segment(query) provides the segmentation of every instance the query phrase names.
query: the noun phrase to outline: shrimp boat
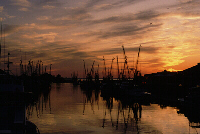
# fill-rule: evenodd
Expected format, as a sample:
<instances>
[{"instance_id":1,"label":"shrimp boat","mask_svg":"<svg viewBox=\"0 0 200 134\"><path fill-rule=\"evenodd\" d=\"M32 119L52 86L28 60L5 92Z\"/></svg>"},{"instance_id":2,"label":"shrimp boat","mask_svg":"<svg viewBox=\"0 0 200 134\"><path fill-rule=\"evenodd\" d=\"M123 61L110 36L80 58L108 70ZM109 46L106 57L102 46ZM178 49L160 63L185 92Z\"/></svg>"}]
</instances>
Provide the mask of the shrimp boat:
<instances>
[{"instance_id":1,"label":"shrimp boat","mask_svg":"<svg viewBox=\"0 0 200 134\"><path fill-rule=\"evenodd\" d=\"M0 92L24 92L24 89L23 82L16 78L16 76L12 75L10 75L11 70L10 69L10 64L11 64L13 63L9 61L9 57L10 53L8 53L8 61L3 64L7 64L7 70L4 70L4 71L0 69Z\"/></svg>"},{"instance_id":2,"label":"shrimp boat","mask_svg":"<svg viewBox=\"0 0 200 134\"><path fill-rule=\"evenodd\" d=\"M4 70L4 71L0 69L0 133L11 134L16 134L14 133L21 134L29 134L27 133L39 134L39 131L36 125L26 119L26 99L29 94L24 92L23 82L13 75L10 75L10 72L9 67L12 62L9 61L9 57L10 53L8 53L8 62L6 62L8 70Z\"/></svg>"},{"instance_id":3,"label":"shrimp boat","mask_svg":"<svg viewBox=\"0 0 200 134\"><path fill-rule=\"evenodd\" d=\"M15 77L15 76L7 74L8 73L4 73L1 69L0 71L0 92L24 92L24 89L23 82L22 82Z\"/></svg>"},{"instance_id":4,"label":"shrimp boat","mask_svg":"<svg viewBox=\"0 0 200 134\"><path fill-rule=\"evenodd\" d=\"M20 92L20 90L16 91L1 91L0 94L0 133L9 134L31 134L29 133L35 134L39 134L39 131L36 125L31 122L27 120L26 115L26 95L24 92Z\"/></svg>"}]
</instances>

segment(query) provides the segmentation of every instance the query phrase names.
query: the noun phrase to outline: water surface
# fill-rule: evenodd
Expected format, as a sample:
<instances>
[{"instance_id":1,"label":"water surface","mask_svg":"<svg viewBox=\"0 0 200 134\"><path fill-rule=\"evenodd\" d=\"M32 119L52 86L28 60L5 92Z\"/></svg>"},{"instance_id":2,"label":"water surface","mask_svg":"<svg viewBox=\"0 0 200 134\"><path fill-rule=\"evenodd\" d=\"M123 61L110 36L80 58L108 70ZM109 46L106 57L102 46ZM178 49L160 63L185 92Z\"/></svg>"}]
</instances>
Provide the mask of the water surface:
<instances>
[{"instance_id":1,"label":"water surface","mask_svg":"<svg viewBox=\"0 0 200 134\"><path fill-rule=\"evenodd\" d=\"M193 128L189 126L190 124L188 118L183 114L177 114L178 109L173 107L168 106L164 107L158 104L152 104L146 105L135 103L124 104L123 102L114 98L108 97L101 97L100 91L82 91L79 85L75 87L70 83L64 83L62 84L52 84L51 89L49 93L45 95L41 95L39 101L36 101L34 105L27 107L27 116L29 120L36 124L39 129L41 134L75 134L88 133L92 134L113 133L128 133L138 134L136 133L144 134L142 133L165 134L171 133L180 134L189 134L187 133L195 134L200 133L200 128Z\"/></svg>"}]
</instances>

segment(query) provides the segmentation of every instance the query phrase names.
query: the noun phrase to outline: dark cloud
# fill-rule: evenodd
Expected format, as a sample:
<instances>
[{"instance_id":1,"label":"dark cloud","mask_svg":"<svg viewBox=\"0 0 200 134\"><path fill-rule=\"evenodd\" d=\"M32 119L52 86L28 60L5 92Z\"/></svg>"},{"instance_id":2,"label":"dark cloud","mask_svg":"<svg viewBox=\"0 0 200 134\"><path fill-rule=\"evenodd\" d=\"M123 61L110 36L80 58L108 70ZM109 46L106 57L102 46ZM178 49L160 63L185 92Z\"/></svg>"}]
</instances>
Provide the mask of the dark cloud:
<instances>
[{"instance_id":1,"label":"dark cloud","mask_svg":"<svg viewBox=\"0 0 200 134\"><path fill-rule=\"evenodd\" d=\"M49 55L48 51L44 52L40 52L34 55L35 58L42 59L48 56Z\"/></svg>"},{"instance_id":2,"label":"dark cloud","mask_svg":"<svg viewBox=\"0 0 200 134\"><path fill-rule=\"evenodd\" d=\"M105 0L89 0L86 4L84 8L88 9L86 8L92 8L99 3Z\"/></svg>"},{"instance_id":3,"label":"dark cloud","mask_svg":"<svg viewBox=\"0 0 200 134\"><path fill-rule=\"evenodd\" d=\"M160 67L162 67L166 65L165 63L161 62L156 62L153 64L154 63L149 63L148 67L150 68L154 68L154 69ZM156 73L158 70L156 69Z\"/></svg>"},{"instance_id":4,"label":"dark cloud","mask_svg":"<svg viewBox=\"0 0 200 134\"><path fill-rule=\"evenodd\" d=\"M68 16L71 18L69 19L78 20L80 20L78 21L87 19L91 18L91 17L90 13L89 13L87 8L74 8L76 9L72 9L68 12L70 12Z\"/></svg>"},{"instance_id":5,"label":"dark cloud","mask_svg":"<svg viewBox=\"0 0 200 134\"><path fill-rule=\"evenodd\" d=\"M180 3L178 5L174 5L174 6L181 7L186 7L187 9L188 5L190 8L191 6L195 7L199 7L200 3L200 1L198 0L179 0L178 2Z\"/></svg>"},{"instance_id":6,"label":"dark cloud","mask_svg":"<svg viewBox=\"0 0 200 134\"><path fill-rule=\"evenodd\" d=\"M162 15L153 11L146 11L135 14L131 13L123 15L117 16L112 16L107 18L96 20L91 21L91 20L88 21L88 25L93 26L97 25L98 24L109 24L111 25L106 25L107 27L106 29L99 31L92 32L92 31L85 34L82 35L89 36L96 36L99 38L109 38L121 36L133 36L133 34L136 39L138 35L140 37L158 29L159 29L162 24L162 23L158 21L155 23L151 23L154 18L154 20L158 17ZM141 25L141 23L143 23L146 22L146 24Z\"/></svg>"},{"instance_id":7,"label":"dark cloud","mask_svg":"<svg viewBox=\"0 0 200 134\"><path fill-rule=\"evenodd\" d=\"M123 15L119 16L112 16L110 17L97 20L89 21L89 24L93 24L106 23L114 23L125 22L129 22L135 20L135 18L134 14L127 14L125 15L121 16Z\"/></svg>"},{"instance_id":8,"label":"dark cloud","mask_svg":"<svg viewBox=\"0 0 200 134\"><path fill-rule=\"evenodd\" d=\"M162 60L161 56L160 58L146 59L144 60L146 61L140 61L142 60L139 61L142 65L147 66L150 68L154 69L157 68L161 67L166 65Z\"/></svg>"},{"instance_id":9,"label":"dark cloud","mask_svg":"<svg viewBox=\"0 0 200 134\"><path fill-rule=\"evenodd\" d=\"M3 26L3 32L4 30L6 34L11 34L16 32L21 28L19 27L21 26L17 25L3 24L2 28Z\"/></svg>"},{"instance_id":10,"label":"dark cloud","mask_svg":"<svg viewBox=\"0 0 200 134\"><path fill-rule=\"evenodd\" d=\"M114 48L110 49L106 49L95 51L90 52L95 55L111 55L115 56L117 54L121 54L119 53L123 54L123 49L121 48ZM142 46L140 49L140 52L145 53L152 54L157 53L158 49L159 50L161 49L158 47L146 47ZM137 47L133 47L125 48L125 52L138 52L139 50L139 46Z\"/></svg>"},{"instance_id":11,"label":"dark cloud","mask_svg":"<svg viewBox=\"0 0 200 134\"><path fill-rule=\"evenodd\" d=\"M95 51L90 52L93 53L95 55L113 55L118 54L123 52L122 49L123 48L116 48L108 49L109 48L101 50Z\"/></svg>"},{"instance_id":12,"label":"dark cloud","mask_svg":"<svg viewBox=\"0 0 200 134\"><path fill-rule=\"evenodd\" d=\"M94 55L89 54L86 52L75 52L71 54L73 55L72 56L75 58L84 59L84 58L88 59L89 58L94 59L97 57Z\"/></svg>"},{"instance_id":13,"label":"dark cloud","mask_svg":"<svg viewBox=\"0 0 200 134\"><path fill-rule=\"evenodd\" d=\"M57 57L57 61L59 56L59 60L64 59L95 59L96 57L97 56L90 54L92 53L83 52L85 51L80 51L80 49L78 49L78 47L80 44L73 43L75 44L66 43L65 45L61 44L64 42L56 42L52 43L47 43L46 45L40 46L38 50L37 49L37 53L39 50L40 54L35 54L37 55L46 56L42 58L48 58L50 59L54 57ZM48 48L48 50L45 49ZM49 51L50 49L51 53ZM42 54L46 54L46 55L44 55ZM36 56L35 58L37 58ZM48 53L48 56L47 54Z\"/></svg>"},{"instance_id":14,"label":"dark cloud","mask_svg":"<svg viewBox=\"0 0 200 134\"><path fill-rule=\"evenodd\" d=\"M116 19L119 22L124 21L122 22L133 20L133 17L130 15L126 16L112 17L100 20L94 20L94 22L92 22L89 20L88 20L85 19L92 19L91 13L89 12L93 11L94 13L95 9L94 7L103 4L110 3L112 4L107 4L109 5L109 9L115 8L121 6L123 6L135 3L135 2L139 2L139 0L133 0L123 1L123 0L116 2L112 3L107 1L105 0L104 1L98 0L91 0L84 4L82 5L84 6L72 8L71 9L67 9L64 11L59 13L54 16L55 18L62 17L69 17L69 19L68 20L64 20L63 22L65 21L65 23L71 21L72 19L74 23L75 20L82 20L86 20L86 21L87 22L85 23L90 22L89 24L94 23L92 24L99 23L112 22L116 22ZM156 17L156 14L152 15L150 14L154 12L149 12L147 11L148 15L149 14L148 18L152 17ZM139 16L141 15L137 15L138 19L140 19ZM144 14L140 14L143 15L145 18ZM60 8L59 10L61 10ZM55 14L54 12L53 14Z\"/></svg>"},{"instance_id":15,"label":"dark cloud","mask_svg":"<svg viewBox=\"0 0 200 134\"><path fill-rule=\"evenodd\" d=\"M115 26L108 30L104 32L91 33L90 35L96 35L100 38L109 38L121 36L135 36L140 34L141 35L147 34L147 33L155 30L159 28L162 24L150 25L146 25L139 27L138 26L133 24L134 25L125 25L121 24L120 26Z\"/></svg>"},{"instance_id":16,"label":"dark cloud","mask_svg":"<svg viewBox=\"0 0 200 134\"><path fill-rule=\"evenodd\" d=\"M162 15L161 14L151 10L146 10L148 11L144 11L137 13L135 16L137 17L134 19L138 20L142 20L140 21L145 20L150 20L158 17Z\"/></svg>"},{"instance_id":17,"label":"dark cloud","mask_svg":"<svg viewBox=\"0 0 200 134\"><path fill-rule=\"evenodd\" d=\"M141 47L140 51L141 49L141 53L142 52L150 54L154 54L158 52L157 51L161 49L160 47Z\"/></svg>"},{"instance_id":18,"label":"dark cloud","mask_svg":"<svg viewBox=\"0 0 200 134\"><path fill-rule=\"evenodd\" d=\"M40 1L34 0L30 0L32 4L35 4L33 5L38 7L38 6L42 7L48 5L52 6L59 7L63 5L60 1L56 0L38 0ZM66 0L66 2L67 2L67 1Z\"/></svg>"},{"instance_id":19,"label":"dark cloud","mask_svg":"<svg viewBox=\"0 0 200 134\"><path fill-rule=\"evenodd\" d=\"M200 10L200 1L198 0L179 0L177 4L170 5L166 7L164 4L163 8L167 8L167 9L172 12L169 13L173 14L177 14L181 15L180 14L184 16L200 16L199 12ZM173 10L174 9L176 10Z\"/></svg>"},{"instance_id":20,"label":"dark cloud","mask_svg":"<svg viewBox=\"0 0 200 134\"><path fill-rule=\"evenodd\" d=\"M140 21L149 20L149 25L152 19L156 19L158 17L163 15L161 14L151 10L147 10L149 11L144 11L134 14L136 13L127 13L123 15L113 16L97 20L90 20L89 19L88 24L92 25L90 24L102 24L109 23L113 25L113 24L127 22L133 22L135 21L135 23L139 23L137 22L136 21Z\"/></svg>"},{"instance_id":21,"label":"dark cloud","mask_svg":"<svg viewBox=\"0 0 200 134\"><path fill-rule=\"evenodd\" d=\"M166 47L172 49L176 47L177 46L170 45L172 46L168 46Z\"/></svg>"},{"instance_id":22,"label":"dark cloud","mask_svg":"<svg viewBox=\"0 0 200 134\"><path fill-rule=\"evenodd\" d=\"M135 4L139 2L146 1L144 0L120 0L118 1L111 1L113 2L109 1L110 2L106 1L104 2L106 3L102 2L101 1L102 6L101 7L96 9L98 11L102 11L116 9L126 6L129 6L131 4Z\"/></svg>"},{"instance_id":23,"label":"dark cloud","mask_svg":"<svg viewBox=\"0 0 200 134\"><path fill-rule=\"evenodd\" d=\"M38 60L43 59L47 57L48 57L49 53L48 55L48 51L41 52L35 51L28 51L26 52L22 50L24 49L20 50L22 49L12 49L7 51L10 53L10 57L14 58L16 62L17 61L21 61L20 60L22 56L24 60L25 58L25 52L26 54L26 58L29 59L34 59Z\"/></svg>"},{"instance_id":24,"label":"dark cloud","mask_svg":"<svg viewBox=\"0 0 200 134\"><path fill-rule=\"evenodd\" d=\"M150 64L154 64L157 63L155 64L160 63L163 61L159 58L156 58L152 59L145 61L146 63Z\"/></svg>"}]
</instances>

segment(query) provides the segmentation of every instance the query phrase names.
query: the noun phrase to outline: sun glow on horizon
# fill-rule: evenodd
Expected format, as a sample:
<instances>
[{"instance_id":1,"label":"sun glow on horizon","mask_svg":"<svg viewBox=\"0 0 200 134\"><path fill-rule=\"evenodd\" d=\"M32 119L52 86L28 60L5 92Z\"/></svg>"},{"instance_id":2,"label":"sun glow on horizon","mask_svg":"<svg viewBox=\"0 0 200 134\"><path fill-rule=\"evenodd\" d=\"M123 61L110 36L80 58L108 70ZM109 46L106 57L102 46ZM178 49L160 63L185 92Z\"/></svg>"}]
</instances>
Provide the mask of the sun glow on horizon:
<instances>
[{"instance_id":1,"label":"sun glow on horizon","mask_svg":"<svg viewBox=\"0 0 200 134\"><path fill-rule=\"evenodd\" d=\"M172 68L168 68L170 69L167 69L167 71L171 72L175 72L184 71L182 70L177 70Z\"/></svg>"}]
</instances>

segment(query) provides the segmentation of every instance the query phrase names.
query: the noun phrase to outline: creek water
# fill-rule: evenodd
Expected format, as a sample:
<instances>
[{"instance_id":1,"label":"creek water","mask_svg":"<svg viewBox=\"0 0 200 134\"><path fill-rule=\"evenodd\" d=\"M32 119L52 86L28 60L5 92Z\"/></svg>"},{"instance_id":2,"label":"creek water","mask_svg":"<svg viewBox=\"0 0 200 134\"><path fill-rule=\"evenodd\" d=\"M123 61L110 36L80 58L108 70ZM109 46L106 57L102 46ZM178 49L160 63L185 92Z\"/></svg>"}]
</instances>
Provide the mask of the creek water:
<instances>
[{"instance_id":1,"label":"creek water","mask_svg":"<svg viewBox=\"0 0 200 134\"><path fill-rule=\"evenodd\" d=\"M74 86L70 83L55 84L55 83L51 85L51 89L49 93L44 95L40 95L34 105L27 107L27 118L37 126L41 134L82 134L88 133L92 134L113 133L141 134L145 133L160 134L167 134L171 133L178 134L195 134L200 133L200 128L196 128L190 127L191 123L185 115L178 113L179 109L175 107L165 106L158 104L148 103L150 104L142 104L134 103L124 104L124 102L116 99L112 97L106 98L101 96L101 91L85 91L81 90L80 86Z\"/></svg>"}]
</instances>

